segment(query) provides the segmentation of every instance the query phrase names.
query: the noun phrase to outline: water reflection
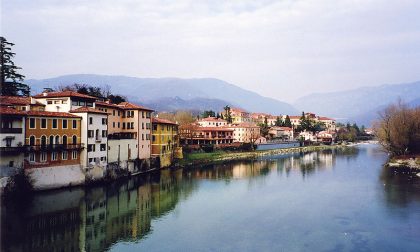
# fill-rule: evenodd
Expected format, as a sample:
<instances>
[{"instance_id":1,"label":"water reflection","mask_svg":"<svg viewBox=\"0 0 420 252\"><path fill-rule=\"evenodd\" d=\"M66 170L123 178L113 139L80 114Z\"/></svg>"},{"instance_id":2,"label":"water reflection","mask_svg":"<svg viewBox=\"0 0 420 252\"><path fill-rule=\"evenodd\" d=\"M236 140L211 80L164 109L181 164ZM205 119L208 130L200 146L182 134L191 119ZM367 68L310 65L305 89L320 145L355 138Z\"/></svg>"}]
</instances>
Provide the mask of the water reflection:
<instances>
[{"instance_id":1,"label":"water reflection","mask_svg":"<svg viewBox=\"0 0 420 252\"><path fill-rule=\"evenodd\" d=\"M351 172L350 167L344 165L359 156L363 159L371 158L364 148L364 157L359 148L349 148L316 152L264 157L256 160L229 162L222 164L171 171L165 170L158 173L113 183L109 185L86 189L61 190L36 194L30 206L1 206L1 251L107 251L113 244L121 242L141 242L160 230L153 230L153 220L162 220L164 216L172 212L180 202L188 200L199 188L203 181L220 180L230 182L237 180L262 181L273 176L289 178L294 177L306 179L312 176L324 182L317 173L329 174L338 167L345 167L342 171ZM381 186L384 185L383 198L387 205L404 207L414 201L420 202L420 183L415 178L391 173L384 169L379 176ZM336 176L343 181L354 181L346 179L354 173L344 173L342 177ZM372 173L372 183L378 183L378 173ZM287 193L288 187L280 188L276 191ZM296 188L291 187L289 193L296 193ZM323 195L329 195L329 191L324 191ZM357 170L354 176L360 176ZM316 193L312 196L308 195L310 201ZM353 177L355 182L360 177ZM372 163L378 164L377 160Z\"/></svg>"}]
</instances>

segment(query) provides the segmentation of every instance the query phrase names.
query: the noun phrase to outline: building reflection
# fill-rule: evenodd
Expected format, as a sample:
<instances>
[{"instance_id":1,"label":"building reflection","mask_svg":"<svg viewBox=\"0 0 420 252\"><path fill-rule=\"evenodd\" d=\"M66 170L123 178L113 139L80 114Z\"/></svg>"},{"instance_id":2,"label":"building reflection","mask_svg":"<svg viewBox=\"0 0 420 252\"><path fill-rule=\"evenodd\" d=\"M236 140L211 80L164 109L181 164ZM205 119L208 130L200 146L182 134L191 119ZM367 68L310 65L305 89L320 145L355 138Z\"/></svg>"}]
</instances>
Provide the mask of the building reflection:
<instances>
[{"instance_id":1,"label":"building reflection","mask_svg":"<svg viewBox=\"0 0 420 252\"><path fill-rule=\"evenodd\" d=\"M116 183L106 187L96 187L85 191L81 189L69 191L59 191L37 194L33 200L33 205L21 211L15 211L17 206L2 206L1 218L1 251L61 251L65 252L82 251L92 252L106 250L115 243L121 241L133 241L140 240L151 231L151 224L152 220L168 213L173 210L181 198L190 196L194 188L194 181L187 179L182 182L182 170L172 172L168 170L156 175L152 175L143 181L139 181L135 178L125 183Z\"/></svg>"},{"instance_id":2,"label":"building reflection","mask_svg":"<svg viewBox=\"0 0 420 252\"><path fill-rule=\"evenodd\" d=\"M185 170L165 170L143 177L134 177L127 181L112 183L106 186L99 186L86 189L78 188L70 190L60 190L35 194L31 206L2 206L1 217L1 251L57 251L64 252L83 251L90 252L107 250L117 242L125 241L129 242L141 240L152 231L152 221L172 212L180 201L187 198L197 189L199 179L217 179L221 180L242 179L260 179L272 173L284 173L296 172L306 176L317 170L330 170L335 164L336 153L332 151L320 152L291 154L279 157L265 157L250 161L237 161Z\"/></svg>"}]
</instances>

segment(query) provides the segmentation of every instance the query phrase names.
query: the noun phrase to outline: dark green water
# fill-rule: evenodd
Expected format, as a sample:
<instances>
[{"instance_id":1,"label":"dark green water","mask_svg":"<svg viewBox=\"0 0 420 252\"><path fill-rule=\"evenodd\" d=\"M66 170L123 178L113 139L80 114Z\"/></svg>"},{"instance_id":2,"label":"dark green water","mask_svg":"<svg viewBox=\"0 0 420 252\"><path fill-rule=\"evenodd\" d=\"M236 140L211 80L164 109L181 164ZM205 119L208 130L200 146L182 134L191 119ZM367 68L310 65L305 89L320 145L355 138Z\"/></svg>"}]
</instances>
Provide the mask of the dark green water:
<instances>
[{"instance_id":1,"label":"dark green water","mask_svg":"<svg viewBox=\"0 0 420 252\"><path fill-rule=\"evenodd\" d=\"M61 190L37 194L31 203L14 206L1 205L1 251L167 251L420 251L420 177L401 174L397 175L383 168L387 156L374 145L361 145L352 149L268 157L260 160L230 163L186 170L166 171L144 177L139 177L107 186L88 189Z\"/></svg>"}]
</instances>

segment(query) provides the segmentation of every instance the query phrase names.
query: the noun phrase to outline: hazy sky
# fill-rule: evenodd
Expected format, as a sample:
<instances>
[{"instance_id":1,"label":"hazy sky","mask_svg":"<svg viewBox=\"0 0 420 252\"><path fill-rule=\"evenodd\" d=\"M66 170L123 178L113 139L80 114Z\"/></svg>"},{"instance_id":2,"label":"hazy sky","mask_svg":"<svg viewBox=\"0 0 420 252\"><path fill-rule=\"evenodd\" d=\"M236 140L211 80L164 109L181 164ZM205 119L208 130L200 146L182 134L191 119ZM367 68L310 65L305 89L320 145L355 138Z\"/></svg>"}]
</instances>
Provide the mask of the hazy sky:
<instances>
[{"instance_id":1,"label":"hazy sky","mask_svg":"<svg viewBox=\"0 0 420 252\"><path fill-rule=\"evenodd\" d=\"M87 1L75 0L1 0L1 34L16 45L13 50L17 53L15 60L28 78L45 78L74 73L89 73L143 77L212 77L221 79L264 95L288 101L309 93L341 90L361 86L406 82L420 80L420 1L416 0L312 0L254 1L192 1L92 0Z\"/></svg>"}]
</instances>

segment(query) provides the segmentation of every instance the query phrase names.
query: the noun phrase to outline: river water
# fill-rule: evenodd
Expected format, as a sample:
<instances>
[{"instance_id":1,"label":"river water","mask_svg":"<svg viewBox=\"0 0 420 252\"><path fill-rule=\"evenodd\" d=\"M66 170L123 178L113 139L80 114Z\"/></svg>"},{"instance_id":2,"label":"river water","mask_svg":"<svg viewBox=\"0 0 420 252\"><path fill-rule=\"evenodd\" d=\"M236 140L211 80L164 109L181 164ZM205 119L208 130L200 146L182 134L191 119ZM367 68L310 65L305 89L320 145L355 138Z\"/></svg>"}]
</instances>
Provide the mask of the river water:
<instances>
[{"instance_id":1,"label":"river water","mask_svg":"<svg viewBox=\"0 0 420 252\"><path fill-rule=\"evenodd\" d=\"M14 205L1 205L1 251L166 251L420 251L420 179L415 176L390 172L382 166L388 157L374 145L360 145L346 150L330 150L301 154L293 154L265 157L259 160L239 161L181 170L166 170L156 173L89 189L77 188L37 193L32 201Z\"/></svg>"}]
</instances>

